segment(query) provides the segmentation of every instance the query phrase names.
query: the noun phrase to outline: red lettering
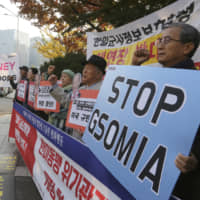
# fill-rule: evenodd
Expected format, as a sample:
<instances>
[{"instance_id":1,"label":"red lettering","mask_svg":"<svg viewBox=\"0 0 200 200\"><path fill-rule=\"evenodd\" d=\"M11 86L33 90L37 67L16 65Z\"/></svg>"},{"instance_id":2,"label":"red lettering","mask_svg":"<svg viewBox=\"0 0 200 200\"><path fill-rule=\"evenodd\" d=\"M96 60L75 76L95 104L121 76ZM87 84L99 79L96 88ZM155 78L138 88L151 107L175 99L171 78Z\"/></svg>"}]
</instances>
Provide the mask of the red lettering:
<instances>
[{"instance_id":1,"label":"red lettering","mask_svg":"<svg viewBox=\"0 0 200 200\"><path fill-rule=\"evenodd\" d=\"M150 58L152 58L156 57L156 54L153 54L153 50L155 49L155 42L151 42L150 45L150 51L149 49L150 53Z\"/></svg>"},{"instance_id":2,"label":"red lettering","mask_svg":"<svg viewBox=\"0 0 200 200\"><path fill-rule=\"evenodd\" d=\"M64 170L64 172L62 172L62 181L64 182L66 178L66 185L68 188L69 181L72 171L72 169L70 165L67 161L65 161Z\"/></svg>"},{"instance_id":3,"label":"red lettering","mask_svg":"<svg viewBox=\"0 0 200 200\"><path fill-rule=\"evenodd\" d=\"M8 70L8 64L10 63L4 63L4 69L2 70Z\"/></svg>"},{"instance_id":4,"label":"red lettering","mask_svg":"<svg viewBox=\"0 0 200 200\"><path fill-rule=\"evenodd\" d=\"M4 63L1 63L0 65L0 69L1 71L4 65Z\"/></svg>"},{"instance_id":5,"label":"red lettering","mask_svg":"<svg viewBox=\"0 0 200 200\"><path fill-rule=\"evenodd\" d=\"M10 63L11 70L13 70L15 65L15 61L11 62Z\"/></svg>"},{"instance_id":6,"label":"red lettering","mask_svg":"<svg viewBox=\"0 0 200 200\"><path fill-rule=\"evenodd\" d=\"M64 200L64 195L62 195L62 192L58 187L56 193L58 197L58 200Z\"/></svg>"},{"instance_id":7,"label":"red lettering","mask_svg":"<svg viewBox=\"0 0 200 200\"><path fill-rule=\"evenodd\" d=\"M105 196L98 190L96 190L95 193L99 200L105 200Z\"/></svg>"},{"instance_id":8,"label":"red lettering","mask_svg":"<svg viewBox=\"0 0 200 200\"><path fill-rule=\"evenodd\" d=\"M45 185L48 192L49 192L52 199L55 200L55 196L56 198L55 193L55 184L53 180L51 178L45 170L44 173L46 179L44 185L44 187Z\"/></svg>"}]
</instances>

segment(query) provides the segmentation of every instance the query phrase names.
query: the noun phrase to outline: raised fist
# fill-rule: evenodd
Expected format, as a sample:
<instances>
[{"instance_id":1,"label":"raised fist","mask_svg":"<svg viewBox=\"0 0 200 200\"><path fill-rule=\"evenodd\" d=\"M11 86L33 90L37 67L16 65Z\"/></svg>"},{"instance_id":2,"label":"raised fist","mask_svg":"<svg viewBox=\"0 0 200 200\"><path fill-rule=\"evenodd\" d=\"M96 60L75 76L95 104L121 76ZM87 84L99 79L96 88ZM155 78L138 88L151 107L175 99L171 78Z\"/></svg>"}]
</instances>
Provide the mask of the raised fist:
<instances>
[{"instance_id":1,"label":"raised fist","mask_svg":"<svg viewBox=\"0 0 200 200\"><path fill-rule=\"evenodd\" d=\"M48 78L48 82L49 81L51 85L55 85L56 84L58 79L56 75L52 74L54 75L52 75Z\"/></svg>"},{"instance_id":2,"label":"raised fist","mask_svg":"<svg viewBox=\"0 0 200 200\"><path fill-rule=\"evenodd\" d=\"M146 49L139 49L135 51L133 55L132 61L132 65L140 65L146 61L149 60L150 54L148 50Z\"/></svg>"}]
</instances>

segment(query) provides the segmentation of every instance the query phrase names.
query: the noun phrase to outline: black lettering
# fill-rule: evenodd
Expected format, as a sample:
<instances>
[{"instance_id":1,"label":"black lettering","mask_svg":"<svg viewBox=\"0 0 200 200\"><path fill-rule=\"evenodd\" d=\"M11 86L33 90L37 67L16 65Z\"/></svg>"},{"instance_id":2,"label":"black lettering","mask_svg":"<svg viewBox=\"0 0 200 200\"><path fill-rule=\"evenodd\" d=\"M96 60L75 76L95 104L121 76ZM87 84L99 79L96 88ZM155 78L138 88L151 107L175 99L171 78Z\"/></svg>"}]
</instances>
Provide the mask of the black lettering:
<instances>
[{"instance_id":1,"label":"black lettering","mask_svg":"<svg viewBox=\"0 0 200 200\"><path fill-rule=\"evenodd\" d=\"M7 77L5 76L3 76L2 79L4 81L6 81Z\"/></svg>"},{"instance_id":2,"label":"black lettering","mask_svg":"<svg viewBox=\"0 0 200 200\"><path fill-rule=\"evenodd\" d=\"M113 146L115 142L119 129L119 125L118 121L114 120L109 124L109 126L104 139L104 147L108 150L110 150ZM115 129L113 133L113 128Z\"/></svg>"},{"instance_id":3,"label":"black lettering","mask_svg":"<svg viewBox=\"0 0 200 200\"><path fill-rule=\"evenodd\" d=\"M145 147L148 140L148 138L147 137L143 137L142 140L142 142L141 142L138 150L131 165L130 169L134 174L134 172L141 157Z\"/></svg>"},{"instance_id":4,"label":"black lettering","mask_svg":"<svg viewBox=\"0 0 200 200\"><path fill-rule=\"evenodd\" d=\"M88 130L92 135L93 133L93 132L96 126L97 122L96 118L95 117L95 116L99 117L99 111L97 108L93 113L89 123Z\"/></svg>"},{"instance_id":5,"label":"black lettering","mask_svg":"<svg viewBox=\"0 0 200 200\"><path fill-rule=\"evenodd\" d=\"M133 132L133 133L128 141L124 147L124 145L127 132L128 127L126 126L125 125L122 131L122 134L121 134L117 144L115 150L113 154L115 156L118 151L118 155L117 159L120 161L124 155L125 154L126 154L123 164L126 165L128 161L132 150L136 141L138 134L137 132Z\"/></svg>"},{"instance_id":6,"label":"black lettering","mask_svg":"<svg viewBox=\"0 0 200 200\"><path fill-rule=\"evenodd\" d=\"M162 109L163 110L170 112L174 112L178 110L182 105L184 101L184 93L182 89L178 88L171 87L169 86L165 86L164 90L158 104L155 112L152 118L151 122L156 124L158 119ZM166 101L168 94L172 95L176 97L176 103L168 101L170 100L169 98L167 103Z\"/></svg>"},{"instance_id":7,"label":"black lettering","mask_svg":"<svg viewBox=\"0 0 200 200\"><path fill-rule=\"evenodd\" d=\"M166 148L162 146L159 146L158 148L146 165L140 174L139 177L142 181L146 177L152 181L153 183L153 184L152 188L154 192L158 193L159 189L160 181L163 167L166 154ZM156 169L154 174L151 173L151 170L153 166L155 170ZM156 166L154 166L155 165L156 163Z\"/></svg>"},{"instance_id":8,"label":"black lettering","mask_svg":"<svg viewBox=\"0 0 200 200\"><path fill-rule=\"evenodd\" d=\"M105 128L103 122L102 124L102 120L108 120L109 116L107 114L103 113L99 119L98 125L101 130L101 133L97 133L97 132L94 133L94 137L98 140L102 140L101 139L104 134L104 130Z\"/></svg>"},{"instance_id":9,"label":"black lettering","mask_svg":"<svg viewBox=\"0 0 200 200\"><path fill-rule=\"evenodd\" d=\"M115 97L110 97L109 95L108 100L108 101L112 103L115 103L119 95L119 90L116 86L116 83L119 82L123 82L125 78L125 77L118 76L113 83L112 87L112 91L115 93Z\"/></svg>"},{"instance_id":10,"label":"black lettering","mask_svg":"<svg viewBox=\"0 0 200 200\"><path fill-rule=\"evenodd\" d=\"M128 79L126 83L130 86L129 87L128 89L125 97L121 107L123 109L125 105L129 95L134 84L134 86L137 86L139 82L140 81L129 79Z\"/></svg>"},{"instance_id":11,"label":"black lettering","mask_svg":"<svg viewBox=\"0 0 200 200\"><path fill-rule=\"evenodd\" d=\"M155 94L155 89L156 91L154 83L150 82L145 82L147 83L144 83L140 89L139 93L135 101L133 108L134 113L139 116L141 116L145 114L148 110L150 106L152 101ZM138 108L138 104L140 103L140 105L141 105L140 101L141 102L146 105L144 107L142 104L143 108ZM149 90L149 94L148 92Z\"/></svg>"}]
</instances>

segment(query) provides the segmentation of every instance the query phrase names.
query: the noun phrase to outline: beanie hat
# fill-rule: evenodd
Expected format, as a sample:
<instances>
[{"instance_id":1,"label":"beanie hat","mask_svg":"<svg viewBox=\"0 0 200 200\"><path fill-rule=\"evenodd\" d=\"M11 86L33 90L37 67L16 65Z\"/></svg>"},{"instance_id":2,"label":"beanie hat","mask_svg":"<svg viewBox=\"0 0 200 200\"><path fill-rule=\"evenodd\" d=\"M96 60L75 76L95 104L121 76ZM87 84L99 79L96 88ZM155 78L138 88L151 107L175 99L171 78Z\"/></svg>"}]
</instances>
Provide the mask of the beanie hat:
<instances>
[{"instance_id":1,"label":"beanie hat","mask_svg":"<svg viewBox=\"0 0 200 200\"><path fill-rule=\"evenodd\" d=\"M64 73L70 76L70 77L72 80L74 76L74 72L73 71L69 69L66 69L61 72Z\"/></svg>"}]
</instances>

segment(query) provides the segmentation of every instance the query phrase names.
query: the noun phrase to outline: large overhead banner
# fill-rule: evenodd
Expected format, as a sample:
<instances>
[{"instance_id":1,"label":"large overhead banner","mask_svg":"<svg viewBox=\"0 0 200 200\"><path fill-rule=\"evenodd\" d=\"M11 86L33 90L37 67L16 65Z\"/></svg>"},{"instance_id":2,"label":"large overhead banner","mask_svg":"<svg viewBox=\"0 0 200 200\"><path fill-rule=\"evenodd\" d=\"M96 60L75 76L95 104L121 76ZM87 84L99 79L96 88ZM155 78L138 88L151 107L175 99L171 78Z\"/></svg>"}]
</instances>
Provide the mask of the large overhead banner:
<instances>
[{"instance_id":1,"label":"large overhead banner","mask_svg":"<svg viewBox=\"0 0 200 200\"><path fill-rule=\"evenodd\" d=\"M195 26L200 30L200 23L199 19L200 11L200 1L196 0L180 0L160 10L126 25L120 27L106 32L91 32L87 33L87 58L93 54L95 54L104 57L107 61L108 65L113 64L117 64L121 65L126 64L131 64L132 56L134 51L139 48L145 48L149 49L150 53L150 60L144 63L144 65L153 63L157 63L157 54L155 46L155 42L164 26L173 22L179 22L188 23ZM200 51L197 51L194 58L197 68L200 68Z\"/></svg>"},{"instance_id":2,"label":"large overhead banner","mask_svg":"<svg viewBox=\"0 0 200 200\"><path fill-rule=\"evenodd\" d=\"M174 162L178 154L188 155L195 136L200 123L200 95L199 91L200 79L200 71L192 70L185 70L155 67L122 66L116 65L111 65L109 67L86 129L83 136L83 140L89 147L96 156L104 165L118 180L136 199L145 200L167 200L173 189L180 172L176 167Z\"/></svg>"}]
</instances>

